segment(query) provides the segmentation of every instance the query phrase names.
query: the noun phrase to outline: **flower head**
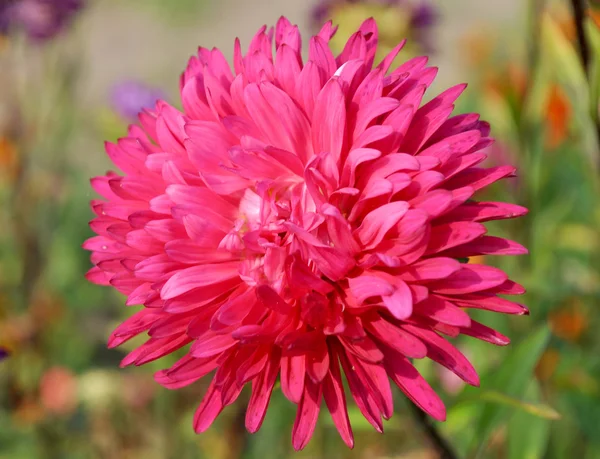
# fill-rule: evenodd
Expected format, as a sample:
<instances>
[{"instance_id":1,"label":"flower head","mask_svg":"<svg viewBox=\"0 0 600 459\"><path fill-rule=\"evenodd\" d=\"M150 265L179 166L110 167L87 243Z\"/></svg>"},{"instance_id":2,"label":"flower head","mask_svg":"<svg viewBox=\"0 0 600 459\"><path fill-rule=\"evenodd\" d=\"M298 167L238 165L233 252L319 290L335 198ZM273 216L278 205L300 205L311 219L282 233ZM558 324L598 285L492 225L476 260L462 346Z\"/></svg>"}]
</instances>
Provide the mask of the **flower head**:
<instances>
[{"instance_id":1,"label":"flower head","mask_svg":"<svg viewBox=\"0 0 600 459\"><path fill-rule=\"evenodd\" d=\"M339 23L342 28L338 36L333 39L332 44L333 48L344 45L344 41L366 18L371 17L375 18L379 26L379 52L384 54L388 52L401 40L407 37L410 41L411 45L415 45L419 52L433 52L432 29L436 26L439 16L438 11L429 0L321 0L313 10L312 14L313 22L318 26L330 18L335 23Z\"/></svg>"},{"instance_id":2,"label":"flower head","mask_svg":"<svg viewBox=\"0 0 600 459\"><path fill-rule=\"evenodd\" d=\"M354 445L342 375L348 380L349 393L367 420L379 431L393 412L390 379L416 404L436 419L445 419L444 404L409 360L431 358L474 386L480 384L475 370L463 354L443 337L464 334L501 346L509 339L469 317L469 308L523 315L528 309L496 295L523 294L523 288L494 267L461 263L457 259L479 255L513 255L527 252L520 244L486 234L483 222L524 215L526 208L501 202L478 202L472 198L477 191L516 172L512 166L478 167L485 157L480 151L491 143L489 126L475 114L451 116L454 103L466 86L456 85L422 105L424 93L437 74L424 57L415 58L388 72L403 44L399 44L382 62L374 66L379 34L374 20L366 20L337 57L327 45L336 30L329 21L309 43L308 61L302 61L299 29L282 17L274 29L260 28L245 55L236 39L232 71L220 50L199 48L181 77L182 112L163 102L139 115L141 126L130 125L128 136L105 148L111 160L123 171L92 179L93 188L104 198L91 202L96 216L90 226L98 234L83 245L92 252L93 267L86 276L94 283L113 286L127 296L127 304L144 307L115 330L108 343L112 348L144 332L150 339L126 356L121 365L142 365L190 344L186 355L171 367L155 374L157 382L174 390L209 376L211 384L193 419L196 432L205 431L224 408L236 400L245 384L253 386L245 421L249 432L260 429L275 382L279 378L284 396L298 406L292 437L293 447L303 449L313 433L323 398L345 443Z\"/></svg>"},{"instance_id":3,"label":"flower head","mask_svg":"<svg viewBox=\"0 0 600 459\"><path fill-rule=\"evenodd\" d=\"M148 86L138 81L130 80L114 85L111 89L110 100L113 110L124 119L133 122L137 120L137 116L143 109L154 107L159 100L164 100L166 97L162 90Z\"/></svg>"},{"instance_id":4,"label":"flower head","mask_svg":"<svg viewBox=\"0 0 600 459\"><path fill-rule=\"evenodd\" d=\"M0 3L0 35L6 35L11 29L22 28L30 39L37 41L43 41L52 38L62 31L75 13L83 7L83 0L2 0Z\"/></svg>"}]
</instances>

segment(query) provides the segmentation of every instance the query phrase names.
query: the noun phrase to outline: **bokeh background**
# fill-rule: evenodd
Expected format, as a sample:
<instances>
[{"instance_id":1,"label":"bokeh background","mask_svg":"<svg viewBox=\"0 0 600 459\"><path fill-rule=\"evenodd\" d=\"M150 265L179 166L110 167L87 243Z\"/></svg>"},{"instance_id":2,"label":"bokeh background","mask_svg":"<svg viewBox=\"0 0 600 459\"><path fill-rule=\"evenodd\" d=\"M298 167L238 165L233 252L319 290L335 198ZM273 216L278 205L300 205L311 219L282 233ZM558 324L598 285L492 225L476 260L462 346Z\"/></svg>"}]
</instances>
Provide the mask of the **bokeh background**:
<instances>
[{"instance_id":1,"label":"bokeh background","mask_svg":"<svg viewBox=\"0 0 600 459\"><path fill-rule=\"evenodd\" d=\"M89 178L110 168L102 143L122 136L137 110L161 97L178 106L178 78L197 46L219 47L230 59L236 35L246 44L261 24L273 24L281 14L298 24L305 35L315 30L316 2L311 0L62 0L66 9L54 18L46 0L0 0L0 359L0 459L167 458L247 459L307 458L437 458L435 451L401 393L396 394L397 413L385 425L386 434L377 434L352 405L349 410L358 446L347 451L328 416L322 412L314 438L305 451L293 455L289 438L296 408L276 392L261 432L250 437L243 428L244 402L230 406L207 433L194 435L191 419L206 387L200 382L174 393L154 384L152 373L173 363L167 358L140 368L119 369L119 362L135 343L107 351L106 340L113 328L133 311L115 291L90 284L83 277L90 265L81 245L90 235ZM469 339L457 343L483 376L481 389L465 388L457 378L426 361L418 366L448 405L448 422L434 424L462 458L600 458L600 223L600 162L598 120L600 81L600 10L589 4L583 23L589 53L584 67L570 0L460 0L428 2L431 18L420 30L408 19L422 1L397 0L393 14L372 0L359 13L379 15L385 37L413 37L401 59L427 51L441 71L431 93L462 81L470 84L456 111L478 111L492 124L497 143L487 151L489 164L516 163L520 176L497 185L485 198L515 202L531 208L527 218L491 224L490 229L528 246L532 255L485 262L500 265L529 290L524 299L532 314L521 317L480 316L512 339L511 347L499 348ZM339 5L321 13L348 24L358 14ZM27 5L17 18L7 19L5 11L19 2Z\"/></svg>"}]
</instances>

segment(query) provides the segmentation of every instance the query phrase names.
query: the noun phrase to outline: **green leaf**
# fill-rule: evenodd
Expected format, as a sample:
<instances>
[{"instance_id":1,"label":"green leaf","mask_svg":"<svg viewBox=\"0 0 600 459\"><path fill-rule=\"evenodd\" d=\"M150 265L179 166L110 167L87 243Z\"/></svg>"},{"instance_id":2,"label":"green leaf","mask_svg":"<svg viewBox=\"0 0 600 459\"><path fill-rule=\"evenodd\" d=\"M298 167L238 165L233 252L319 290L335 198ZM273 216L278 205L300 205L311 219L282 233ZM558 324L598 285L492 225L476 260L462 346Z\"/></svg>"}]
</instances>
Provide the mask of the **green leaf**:
<instances>
[{"instance_id":1,"label":"green leaf","mask_svg":"<svg viewBox=\"0 0 600 459\"><path fill-rule=\"evenodd\" d=\"M585 394L573 391L570 391L564 394L570 407L575 414L574 418L580 430L590 442L600 445L600 438L598 435L598 427L600 423L600 405L596 397L591 397Z\"/></svg>"},{"instance_id":2,"label":"green leaf","mask_svg":"<svg viewBox=\"0 0 600 459\"><path fill-rule=\"evenodd\" d=\"M587 37L588 37L593 50L592 54L593 58L591 67L590 82L590 110L592 119L597 122L599 114L600 94L600 30L592 20L588 19L585 24Z\"/></svg>"},{"instance_id":3,"label":"green leaf","mask_svg":"<svg viewBox=\"0 0 600 459\"><path fill-rule=\"evenodd\" d=\"M556 420L561 418L560 414L549 405L526 401L506 395L497 391L482 391L479 396L462 400L461 403L467 403L484 401L502 405L518 409L534 416L550 420Z\"/></svg>"},{"instance_id":4,"label":"green leaf","mask_svg":"<svg viewBox=\"0 0 600 459\"><path fill-rule=\"evenodd\" d=\"M548 444L550 433L550 420L537 416L533 416L524 411L519 411L512 417L508 426L508 450L507 459L537 459L543 457ZM530 386L527 394L528 398L538 401L540 400L540 389L538 384L534 381Z\"/></svg>"},{"instance_id":5,"label":"green leaf","mask_svg":"<svg viewBox=\"0 0 600 459\"><path fill-rule=\"evenodd\" d=\"M546 52L556 76L562 81L578 89L580 100L587 99L588 93L588 89L587 79L576 49L562 31L557 23L549 14L545 14L542 20L541 33L541 40L542 50Z\"/></svg>"},{"instance_id":6,"label":"green leaf","mask_svg":"<svg viewBox=\"0 0 600 459\"><path fill-rule=\"evenodd\" d=\"M511 353L497 371L493 372L483 380L482 385L487 390L500 392L508 397L522 398L533 375L535 367L548 342L550 334L548 327L544 325L530 335L523 341L512 349ZM472 449L478 457L483 451L492 432L511 414L511 410L504 404L493 403L487 402L484 406L478 421Z\"/></svg>"}]
</instances>

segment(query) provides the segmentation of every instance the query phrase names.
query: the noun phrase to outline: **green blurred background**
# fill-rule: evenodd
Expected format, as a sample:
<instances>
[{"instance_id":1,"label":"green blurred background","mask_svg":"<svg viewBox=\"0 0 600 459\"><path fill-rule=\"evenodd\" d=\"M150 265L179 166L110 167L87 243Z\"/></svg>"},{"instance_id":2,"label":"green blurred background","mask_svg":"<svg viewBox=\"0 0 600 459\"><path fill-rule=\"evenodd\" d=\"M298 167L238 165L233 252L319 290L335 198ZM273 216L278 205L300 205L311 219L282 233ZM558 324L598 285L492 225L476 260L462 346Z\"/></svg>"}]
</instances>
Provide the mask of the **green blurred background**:
<instances>
[{"instance_id":1,"label":"green blurred background","mask_svg":"<svg viewBox=\"0 0 600 459\"><path fill-rule=\"evenodd\" d=\"M230 59L236 35L246 44L261 24L273 24L282 13L300 26L305 35L315 29L310 17L314 2L301 0L99 0L89 1L65 33L43 44L32 44L20 33L0 37L0 344L12 355L0 363L0 459L167 458L247 459L306 458L437 458L436 453L412 415L405 398L397 392L395 416L385 424L385 435L376 434L352 404L349 408L357 445L351 452L345 448L328 416L322 412L314 439L302 453L291 453L290 434L296 408L276 392L261 432L250 437L243 428L244 401L229 407L208 432L195 436L190 419L206 388L202 382L174 392L156 385L151 373L170 365L170 358L139 368L118 369L121 358L138 342L107 351L106 340L114 326L133 311L115 291L90 284L82 277L91 265L80 244L92 234L86 223L91 219L89 177L103 174L110 166L102 144L125 133L127 122L110 103L111 87L128 79L165 91L167 99L178 107L178 76L198 46L218 46ZM472 340L459 340L458 345L483 376L481 389L465 388L457 378L428 362L419 362L419 368L448 404L448 422L435 425L463 458L600 458L600 295L600 155L598 145L600 10L588 9L584 24L592 55L587 71L582 67L569 0L434 1L439 16L437 25L429 33L435 52L431 59L441 70L432 92L465 80L470 86L456 110L481 112L498 141L489 151L489 164L511 162L520 167L519 177L504 182L487 192L489 200L508 200L531 208L526 218L489 225L492 232L517 240L528 247L532 255L484 262L500 266L529 289L524 301L532 315L521 317L475 314L513 339L510 347L498 348ZM414 45L400 55L405 58L421 51Z\"/></svg>"}]
</instances>

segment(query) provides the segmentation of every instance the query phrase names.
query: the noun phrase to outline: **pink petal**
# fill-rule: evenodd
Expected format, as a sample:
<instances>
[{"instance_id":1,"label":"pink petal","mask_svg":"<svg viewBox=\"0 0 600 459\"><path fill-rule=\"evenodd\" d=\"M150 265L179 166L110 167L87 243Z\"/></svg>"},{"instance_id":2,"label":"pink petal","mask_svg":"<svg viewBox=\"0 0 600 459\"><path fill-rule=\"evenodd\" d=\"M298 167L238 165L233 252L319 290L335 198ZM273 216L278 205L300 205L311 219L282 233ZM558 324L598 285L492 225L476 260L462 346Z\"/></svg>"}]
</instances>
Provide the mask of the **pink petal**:
<instances>
[{"instance_id":1,"label":"pink petal","mask_svg":"<svg viewBox=\"0 0 600 459\"><path fill-rule=\"evenodd\" d=\"M383 303L394 317L400 320L408 318L412 314L413 308L413 300L411 290L405 282L399 279L397 279L394 285L394 292L390 295L382 295L382 299Z\"/></svg>"},{"instance_id":2,"label":"pink petal","mask_svg":"<svg viewBox=\"0 0 600 459\"><path fill-rule=\"evenodd\" d=\"M465 244L478 238L486 233L487 229L481 224L473 222L453 222L445 224L433 226L428 247L426 254L435 254Z\"/></svg>"},{"instance_id":3,"label":"pink petal","mask_svg":"<svg viewBox=\"0 0 600 459\"><path fill-rule=\"evenodd\" d=\"M233 298L233 294L219 309L217 317L220 322L227 325L231 325L240 324L243 319L249 314L251 309L256 303L256 294L252 289L248 289ZM245 284L243 284L245 289Z\"/></svg>"},{"instance_id":4,"label":"pink petal","mask_svg":"<svg viewBox=\"0 0 600 459\"><path fill-rule=\"evenodd\" d=\"M528 251L525 247L518 243L507 239L491 236L483 236L472 241L445 252L446 255L458 258L469 257L480 255L519 255L528 254Z\"/></svg>"},{"instance_id":5,"label":"pink petal","mask_svg":"<svg viewBox=\"0 0 600 459\"><path fill-rule=\"evenodd\" d=\"M382 206L374 210L367 214L359 228L354 232L365 249L376 247L383 239L389 230L398 223L398 222L405 214L409 207L408 203L402 201L398 202L393 202Z\"/></svg>"},{"instance_id":6,"label":"pink petal","mask_svg":"<svg viewBox=\"0 0 600 459\"><path fill-rule=\"evenodd\" d=\"M469 327L471 323L471 320L468 314L450 302L440 298L434 295L430 295L427 299L415 305L414 310L416 314L432 319L435 321L452 326L465 327Z\"/></svg>"},{"instance_id":7,"label":"pink petal","mask_svg":"<svg viewBox=\"0 0 600 459\"><path fill-rule=\"evenodd\" d=\"M277 353L272 353L263 372L252 382L252 395L248 404L245 420L246 427L250 433L256 433L260 428L265 416L273 388L276 381L279 370L279 357Z\"/></svg>"},{"instance_id":8,"label":"pink petal","mask_svg":"<svg viewBox=\"0 0 600 459\"><path fill-rule=\"evenodd\" d=\"M436 281L429 285L430 290L433 290L442 294L448 294L453 295L478 292L500 286L507 280L507 275L502 271L493 267L482 265L463 265L462 269L442 281Z\"/></svg>"},{"instance_id":9,"label":"pink petal","mask_svg":"<svg viewBox=\"0 0 600 459\"><path fill-rule=\"evenodd\" d=\"M458 306L470 308L486 310L500 313L509 314L524 315L529 314L529 310L523 305L498 297L494 294L479 294L468 295L461 295L455 298L451 297L445 297L455 302Z\"/></svg>"},{"instance_id":10,"label":"pink petal","mask_svg":"<svg viewBox=\"0 0 600 459\"><path fill-rule=\"evenodd\" d=\"M452 258L446 258L438 257L419 261L406 268L406 270L400 275L406 282L416 282L426 280L444 279L457 271L461 268L461 263Z\"/></svg>"},{"instance_id":11,"label":"pink petal","mask_svg":"<svg viewBox=\"0 0 600 459\"><path fill-rule=\"evenodd\" d=\"M293 306L288 303L269 286L267 285L259 285L255 290L256 296L259 300L265 307L273 310L281 314L288 314L291 310Z\"/></svg>"},{"instance_id":12,"label":"pink petal","mask_svg":"<svg viewBox=\"0 0 600 459\"><path fill-rule=\"evenodd\" d=\"M337 67L334 57L326 41L318 35L311 38L309 46L309 60L315 63L319 69L321 74L321 81L325 82L330 79L335 72Z\"/></svg>"},{"instance_id":13,"label":"pink petal","mask_svg":"<svg viewBox=\"0 0 600 459\"><path fill-rule=\"evenodd\" d=\"M306 366L307 374L314 383L320 384L328 373L330 364L329 353L326 342L323 339L306 357Z\"/></svg>"},{"instance_id":14,"label":"pink petal","mask_svg":"<svg viewBox=\"0 0 600 459\"><path fill-rule=\"evenodd\" d=\"M268 362L270 357L269 353L271 346L267 344L259 346L249 357L245 358L237 368L235 372L237 384L241 386L254 379L263 372ZM251 350L252 348L248 347L247 349Z\"/></svg>"},{"instance_id":15,"label":"pink petal","mask_svg":"<svg viewBox=\"0 0 600 459\"><path fill-rule=\"evenodd\" d=\"M339 83L336 79L331 79L325 85L319 94L315 102L312 123L312 140L315 153L326 152L331 154L336 161L340 157L344 140L346 120L345 99Z\"/></svg>"},{"instance_id":16,"label":"pink petal","mask_svg":"<svg viewBox=\"0 0 600 459\"><path fill-rule=\"evenodd\" d=\"M363 275L353 278L348 278L349 287L358 304L362 304L368 298L376 296L391 295L394 291L394 287L386 280L376 276L371 276L363 274Z\"/></svg>"},{"instance_id":17,"label":"pink petal","mask_svg":"<svg viewBox=\"0 0 600 459\"><path fill-rule=\"evenodd\" d=\"M334 423L343 440L349 448L353 448L354 444L354 440L346 405L345 392L337 359L331 361L330 370L323 383L323 393L325 401Z\"/></svg>"},{"instance_id":18,"label":"pink petal","mask_svg":"<svg viewBox=\"0 0 600 459\"><path fill-rule=\"evenodd\" d=\"M368 327L370 332L381 341L381 342L407 357L421 359L427 355L427 349L421 341L413 335L393 325L381 317L376 320L369 322Z\"/></svg>"},{"instance_id":19,"label":"pink petal","mask_svg":"<svg viewBox=\"0 0 600 459\"><path fill-rule=\"evenodd\" d=\"M201 433L206 431L211 425L223 409L223 405L221 401L221 397L217 389L213 379L201 403L194 414L193 426L196 433Z\"/></svg>"},{"instance_id":20,"label":"pink petal","mask_svg":"<svg viewBox=\"0 0 600 459\"><path fill-rule=\"evenodd\" d=\"M377 67L382 70L382 74L386 74L395 59L404 46L407 40L403 40L391 50L381 62Z\"/></svg>"},{"instance_id":21,"label":"pink petal","mask_svg":"<svg viewBox=\"0 0 600 459\"><path fill-rule=\"evenodd\" d=\"M283 356L281 360L281 388L286 398L296 404L300 403L304 391L305 375L305 358L303 354L298 356Z\"/></svg>"},{"instance_id":22,"label":"pink petal","mask_svg":"<svg viewBox=\"0 0 600 459\"><path fill-rule=\"evenodd\" d=\"M428 357L449 369L470 385L479 386L479 378L475 370L472 365L464 355L456 348L436 333L410 324L406 324L401 326L407 331L422 339L428 349Z\"/></svg>"},{"instance_id":23,"label":"pink petal","mask_svg":"<svg viewBox=\"0 0 600 459\"><path fill-rule=\"evenodd\" d=\"M455 189L464 186L471 186L475 191L484 188L501 179L514 176L516 169L511 166L498 166L500 167L488 168L470 168L463 171L447 182L445 186L449 189Z\"/></svg>"},{"instance_id":24,"label":"pink petal","mask_svg":"<svg viewBox=\"0 0 600 459\"><path fill-rule=\"evenodd\" d=\"M318 417L322 395L322 385L313 383L309 378L305 383L305 387L302 398L299 403L297 413L292 432L292 443L295 450L300 451L307 445L314 431Z\"/></svg>"},{"instance_id":25,"label":"pink petal","mask_svg":"<svg viewBox=\"0 0 600 459\"><path fill-rule=\"evenodd\" d=\"M196 358L205 358L214 356L223 352L237 344L237 341L229 335L218 335L213 332L207 332L200 338L196 340L190 349L190 355Z\"/></svg>"},{"instance_id":26,"label":"pink petal","mask_svg":"<svg viewBox=\"0 0 600 459\"><path fill-rule=\"evenodd\" d=\"M486 221L513 218L525 215L528 211L525 207L512 204L499 202L470 202L464 204L452 211L452 213L447 214L442 217L444 220L485 222Z\"/></svg>"},{"instance_id":27,"label":"pink petal","mask_svg":"<svg viewBox=\"0 0 600 459\"><path fill-rule=\"evenodd\" d=\"M345 349L365 362L377 363L381 362L383 358L383 354L378 347L375 341L366 336L359 340L353 340L342 338L340 338L340 341L343 345Z\"/></svg>"},{"instance_id":28,"label":"pink petal","mask_svg":"<svg viewBox=\"0 0 600 459\"><path fill-rule=\"evenodd\" d=\"M379 432L383 433L383 425L381 419L381 412L368 388L353 368L345 352L337 346L336 353L340 360L342 367L347 378L350 391L356 404L363 415L372 426Z\"/></svg>"},{"instance_id":29,"label":"pink petal","mask_svg":"<svg viewBox=\"0 0 600 459\"><path fill-rule=\"evenodd\" d=\"M438 158L444 162L448 161L455 156L463 155L470 151L471 148L476 145L481 138L481 132L478 130L472 130L470 131L462 132L452 136L445 137L437 143L436 143L421 151L419 155L433 156Z\"/></svg>"},{"instance_id":30,"label":"pink petal","mask_svg":"<svg viewBox=\"0 0 600 459\"><path fill-rule=\"evenodd\" d=\"M480 323L472 320L470 326L465 327L461 327L461 333L481 340L489 342L493 344L501 346L505 346L510 343L510 339L498 332Z\"/></svg>"},{"instance_id":31,"label":"pink petal","mask_svg":"<svg viewBox=\"0 0 600 459\"><path fill-rule=\"evenodd\" d=\"M375 149L363 148L358 148L351 151L348 155L345 162L341 178L341 183L345 186L352 186L355 184L356 170L359 165L365 162L374 160L381 156L381 152Z\"/></svg>"},{"instance_id":32,"label":"pink petal","mask_svg":"<svg viewBox=\"0 0 600 459\"><path fill-rule=\"evenodd\" d=\"M426 381L406 358L396 353L391 353L385 361L386 369L389 376L408 398L410 398L416 405L435 419L442 421L446 421L446 411L443 402Z\"/></svg>"},{"instance_id":33,"label":"pink petal","mask_svg":"<svg viewBox=\"0 0 600 459\"><path fill-rule=\"evenodd\" d=\"M200 265L184 269L178 272L168 279L161 291L161 297L166 300L173 298L197 288L210 286L226 280L233 279L240 275L238 274L239 262L227 262L225 263Z\"/></svg>"}]
</instances>

